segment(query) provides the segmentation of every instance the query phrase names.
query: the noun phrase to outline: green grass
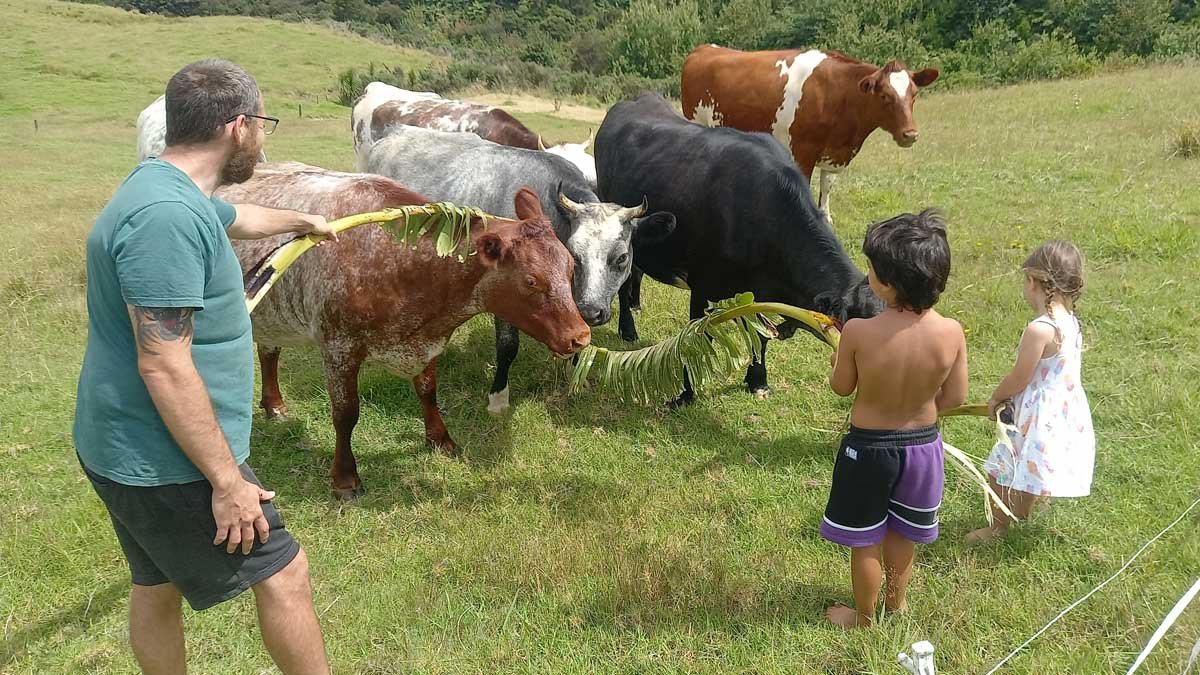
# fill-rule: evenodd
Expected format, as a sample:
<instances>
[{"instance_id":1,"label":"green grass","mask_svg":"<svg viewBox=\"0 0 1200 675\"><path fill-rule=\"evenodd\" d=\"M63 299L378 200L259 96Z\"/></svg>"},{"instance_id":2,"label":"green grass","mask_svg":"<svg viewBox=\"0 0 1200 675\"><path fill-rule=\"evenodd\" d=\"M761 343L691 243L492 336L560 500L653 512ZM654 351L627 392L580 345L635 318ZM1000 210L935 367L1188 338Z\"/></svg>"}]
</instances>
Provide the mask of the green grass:
<instances>
[{"instance_id":1,"label":"green grass","mask_svg":"<svg viewBox=\"0 0 1200 675\"><path fill-rule=\"evenodd\" d=\"M982 400L1009 365L1028 310L1022 306L1017 265L1046 237L1070 237L1088 254L1088 283L1081 310L1089 346L1084 365L1099 441L1095 496L1055 505L996 547L967 548L961 536L983 522L979 494L951 468L939 542L920 549L908 616L888 618L875 631L846 634L827 628L820 616L827 603L849 600L848 555L816 537L836 442L849 404L827 392L825 347L803 337L771 347L772 398L756 402L732 382L679 414L627 405L594 390L568 397L566 374L529 340L513 371L513 416L496 421L483 410L494 360L490 324L481 318L463 327L440 366L440 396L451 432L467 452L460 462L425 451L417 401L409 384L373 367L363 374L363 414L354 439L368 495L349 505L330 500L326 475L334 440L319 363L313 350L285 351L282 382L294 416L280 425L256 418L252 461L312 559L316 603L338 673L583 672L898 673L894 655L917 639L933 640L944 673L982 673L1065 606L1106 577L1199 494L1196 408L1200 401L1196 299L1200 202L1193 163L1167 157L1164 120L1186 119L1200 76L1195 69L1163 67L1094 78L923 98L917 112L923 140L907 152L876 135L833 193L838 232L855 255L868 222L933 204L948 210L955 270L940 309L969 328L973 400ZM74 390L86 332L82 241L95 215L133 163L135 118L174 69L193 57L215 53L243 62L263 85L269 112L304 103L305 118L288 115L267 149L269 156L346 169L353 164L346 110L327 103L340 67L422 56L319 28L254 20L141 18L104 8L21 0L0 6L0 237L0 658L0 673L135 673L124 635L128 577L105 513L74 461L70 437ZM1198 519L1191 516L1128 571L1036 642L1005 673L1121 673L1200 568ZM185 618L192 673L270 673L248 597ZM666 339L685 322L685 294L647 281L641 327L646 340ZM1168 635L1142 672L1178 673L1200 630L1200 607L1192 607ZM978 420L953 420L944 428L950 441L975 454L987 453L989 432ZM588 124L534 114L529 121L549 137L586 138ZM596 331L597 343L619 347L612 325Z\"/></svg>"}]
</instances>

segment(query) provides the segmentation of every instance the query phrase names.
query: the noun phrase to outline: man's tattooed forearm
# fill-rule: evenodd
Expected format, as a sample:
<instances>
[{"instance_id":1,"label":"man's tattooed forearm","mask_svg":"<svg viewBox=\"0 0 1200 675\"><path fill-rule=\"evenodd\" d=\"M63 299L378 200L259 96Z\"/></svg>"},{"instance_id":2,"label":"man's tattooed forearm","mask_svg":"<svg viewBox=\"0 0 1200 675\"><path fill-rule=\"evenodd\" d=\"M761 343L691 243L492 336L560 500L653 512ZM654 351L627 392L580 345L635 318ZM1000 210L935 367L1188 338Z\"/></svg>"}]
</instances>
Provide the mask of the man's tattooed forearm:
<instances>
[{"instance_id":1,"label":"man's tattooed forearm","mask_svg":"<svg viewBox=\"0 0 1200 675\"><path fill-rule=\"evenodd\" d=\"M190 343L193 333L193 310L188 308L167 308L133 307L136 327L136 339L140 350L147 355L159 355L155 347L163 342L185 341Z\"/></svg>"}]
</instances>

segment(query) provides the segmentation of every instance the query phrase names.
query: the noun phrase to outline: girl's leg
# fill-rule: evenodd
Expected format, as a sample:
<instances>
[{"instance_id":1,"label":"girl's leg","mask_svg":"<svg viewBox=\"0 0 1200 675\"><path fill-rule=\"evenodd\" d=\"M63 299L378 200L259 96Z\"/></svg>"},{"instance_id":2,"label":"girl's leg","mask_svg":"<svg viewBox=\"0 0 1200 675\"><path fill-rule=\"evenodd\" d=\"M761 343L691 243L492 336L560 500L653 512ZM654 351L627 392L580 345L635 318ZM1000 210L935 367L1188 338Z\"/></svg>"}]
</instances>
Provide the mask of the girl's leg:
<instances>
[{"instance_id":1,"label":"girl's leg","mask_svg":"<svg viewBox=\"0 0 1200 675\"><path fill-rule=\"evenodd\" d=\"M1008 508L1016 517L1022 521L1026 520L1039 500L1039 496L1018 490L1000 486L990 475L988 481L993 491L1001 497ZM993 524L973 531L966 536L967 542L979 542L991 540L1005 535L1013 521L989 499L989 503L993 517Z\"/></svg>"},{"instance_id":2,"label":"girl's leg","mask_svg":"<svg viewBox=\"0 0 1200 675\"><path fill-rule=\"evenodd\" d=\"M844 628L867 627L872 625L883 573L882 556L882 546L875 546L851 548L851 569L855 608L850 608L840 605L836 605L827 609L826 617L833 623Z\"/></svg>"},{"instance_id":3,"label":"girl's leg","mask_svg":"<svg viewBox=\"0 0 1200 675\"><path fill-rule=\"evenodd\" d=\"M1011 490L1009 495L1005 495L1006 503L1015 516L1023 521L1027 519L1033 511L1035 507L1042 500L1041 496L1017 490Z\"/></svg>"}]
</instances>

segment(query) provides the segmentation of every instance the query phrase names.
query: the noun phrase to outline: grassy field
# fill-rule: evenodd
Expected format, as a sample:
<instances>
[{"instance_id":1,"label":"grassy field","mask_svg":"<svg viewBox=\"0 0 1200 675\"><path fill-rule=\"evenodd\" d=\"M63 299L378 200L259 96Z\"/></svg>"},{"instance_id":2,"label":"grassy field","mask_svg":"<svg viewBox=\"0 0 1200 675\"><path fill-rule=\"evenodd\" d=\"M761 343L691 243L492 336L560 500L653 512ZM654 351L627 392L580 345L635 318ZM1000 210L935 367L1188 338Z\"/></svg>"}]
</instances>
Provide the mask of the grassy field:
<instances>
[{"instance_id":1,"label":"grassy field","mask_svg":"<svg viewBox=\"0 0 1200 675\"><path fill-rule=\"evenodd\" d=\"M481 319L462 327L440 365L440 398L465 460L449 460L426 451L412 386L375 367L363 374L363 414L354 439L367 495L348 505L331 500L326 477L334 438L318 360L311 349L284 352L283 387L294 415L282 424L256 418L252 461L311 558L318 608L337 673L594 672L899 673L894 655L919 638L936 643L941 673L981 673L1114 569L1200 494L1196 409L1200 401L1200 335L1196 307L1200 162L1167 158L1172 127L1194 118L1200 70L1165 66L1096 78L922 98L917 111L923 140L907 152L876 135L834 194L837 230L855 255L868 222L935 204L948 211L955 270L940 309L969 328L973 400L982 400L1009 365L1021 328L1030 317L1021 299L1017 266L1030 249L1051 236L1072 238L1089 256L1088 284L1080 314L1086 330L1085 383L1094 408L1099 444L1094 496L1055 505L998 545L970 549L961 537L982 522L981 499L961 474L950 469L940 541L920 550L909 615L886 618L875 631L847 634L826 627L821 610L833 601L849 601L848 555L816 537L836 443L849 406L826 388L827 353L815 340L798 338L771 349L772 398L756 402L732 382L678 414L621 403L599 391L568 396L565 372L529 340L513 372L513 415L493 420L484 410L493 361L490 323ZM125 639L127 572L106 516L74 460L70 434L74 393L86 332L83 241L95 215L133 163L135 114L158 94L170 72L194 57L216 53L239 61L260 79L271 112L285 119L266 147L269 156L345 169L353 164L346 109L328 103L337 69L373 60L394 63L427 58L317 27L238 19L165 20L88 6L18 0L0 7L0 345L0 673L135 673ZM1002 673L1121 673L1200 568L1200 538L1194 513L1113 583L1048 632ZM192 673L272 673L259 640L249 597L185 617ZM648 281L640 327L646 340L665 339L686 319L686 296ZM1178 673L1200 631L1200 605L1184 615L1142 672ZM542 106L524 118L548 137L583 138L595 121L558 118ZM943 429L952 443L985 455L991 434L978 420L953 420ZM597 343L618 347L614 325L596 331Z\"/></svg>"}]
</instances>

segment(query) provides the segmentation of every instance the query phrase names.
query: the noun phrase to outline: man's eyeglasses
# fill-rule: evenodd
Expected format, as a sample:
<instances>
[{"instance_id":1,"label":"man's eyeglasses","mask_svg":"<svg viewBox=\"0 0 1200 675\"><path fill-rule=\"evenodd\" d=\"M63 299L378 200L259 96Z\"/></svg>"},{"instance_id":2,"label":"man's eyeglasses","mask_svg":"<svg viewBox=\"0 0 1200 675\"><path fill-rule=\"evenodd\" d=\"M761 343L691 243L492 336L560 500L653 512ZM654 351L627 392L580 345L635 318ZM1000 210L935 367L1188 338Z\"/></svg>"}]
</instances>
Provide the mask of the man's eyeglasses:
<instances>
[{"instance_id":1,"label":"man's eyeglasses","mask_svg":"<svg viewBox=\"0 0 1200 675\"><path fill-rule=\"evenodd\" d=\"M278 118L245 113L241 113L228 118L225 123L227 124L234 121L241 116L263 120L263 127L265 135L269 135L273 134L280 120Z\"/></svg>"}]
</instances>

